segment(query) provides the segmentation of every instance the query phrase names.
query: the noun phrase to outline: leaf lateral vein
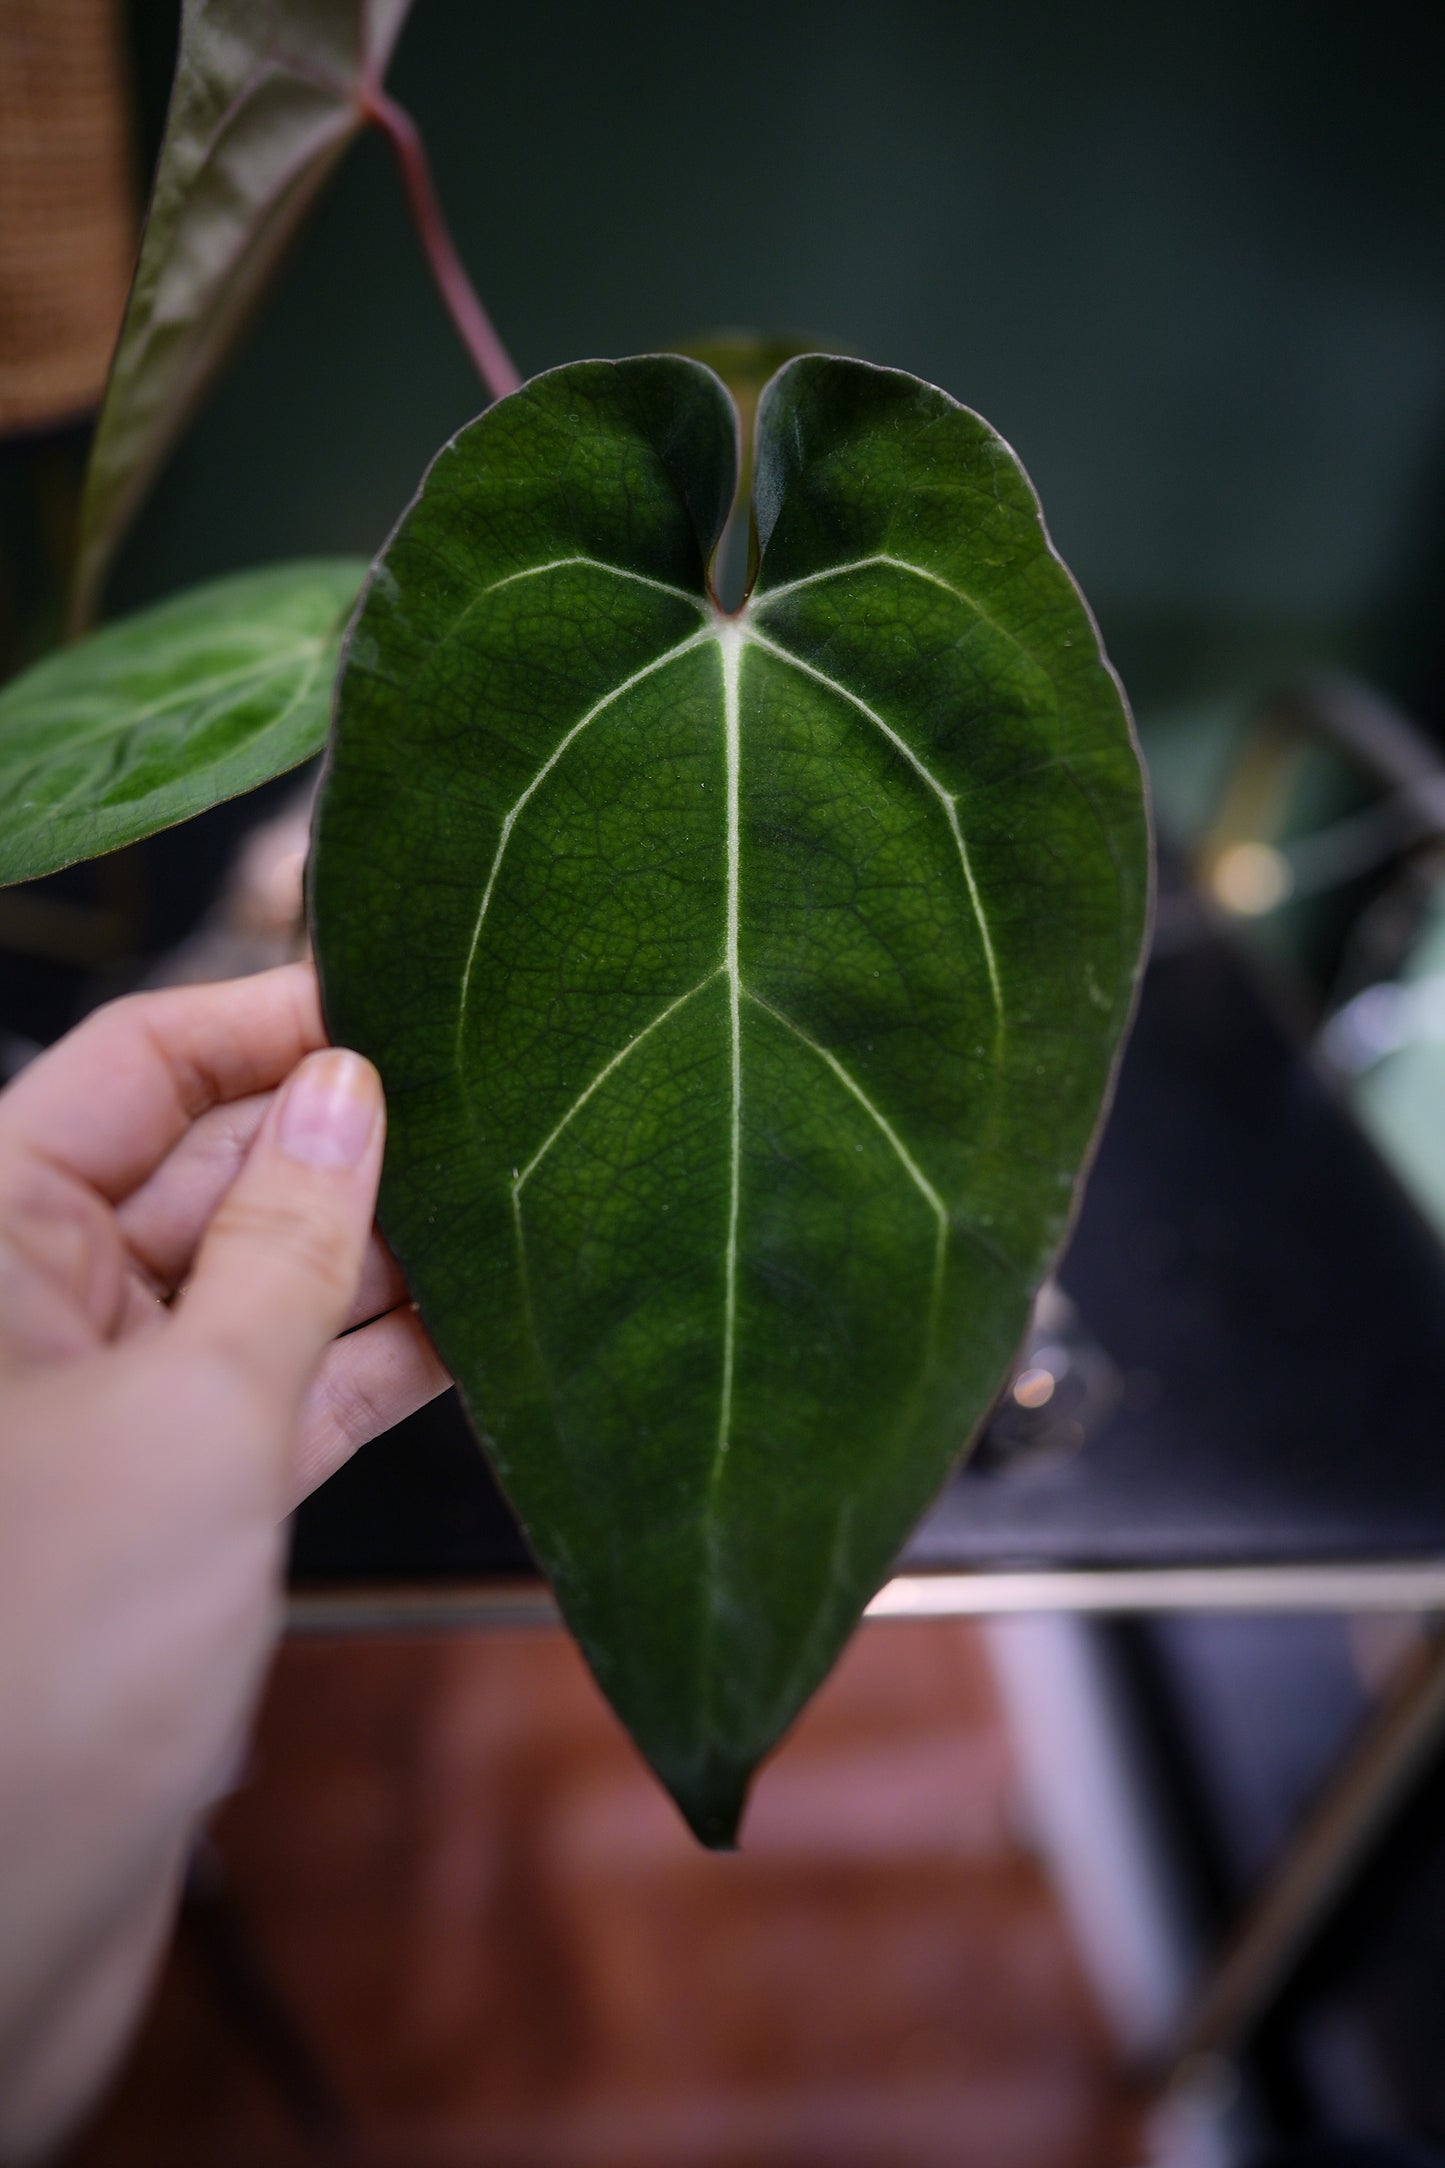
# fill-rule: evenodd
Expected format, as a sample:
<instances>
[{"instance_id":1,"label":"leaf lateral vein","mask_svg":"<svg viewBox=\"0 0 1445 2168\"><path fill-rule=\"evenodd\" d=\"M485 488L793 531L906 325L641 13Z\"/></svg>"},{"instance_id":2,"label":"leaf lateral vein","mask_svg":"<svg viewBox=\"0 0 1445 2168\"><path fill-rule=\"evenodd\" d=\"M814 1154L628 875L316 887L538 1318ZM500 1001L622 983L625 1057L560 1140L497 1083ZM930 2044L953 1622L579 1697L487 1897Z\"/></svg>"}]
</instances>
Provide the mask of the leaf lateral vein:
<instances>
[{"instance_id":1,"label":"leaf lateral vein","mask_svg":"<svg viewBox=\"0 0 1445 2168\"><path fill-rule=\"evenodd\" d=\"M645 1040L716 978L719 973L713 972L670 1002L608 1060L570 1105L512 1182L513 1199L518 1198L524 1185L575 1117L607 1080Z\"/></svg>"},{"instance_id":2,"label":"leaf lateral vein","mask_svg":"<svg viewBox=\"0 0 1445 2168\"><path fill-rule=\"evenodd\" d=\"M471 983L483 930L500 870L514 826L529 800L579 736L606 710L642 682L712 637L705 629L670 648L614 686L566 731L502 819L499 836L480 902L462 974L455 1045L457 1072L465 1077L463 1041L470 997Z\"/></svg>"},{"instance_id":3,"label":"leaf lateral vein","mask_svg":"<svg viewBox=\"0 0 1445 2168\"><path fill-rule=\"evenodd\" d=\"M706 614L710 607L705 598L675 585L586 554L575 554L523 568L491 583L480 591L478 599L513 585L554 571L583 566L605 572L617 578L640 585L682 601Z\"/></svg>"},{"instance_id":4,"label":"leaf lateral vein","mask_svg":"<svg viewBox=\"0 0 1445 2168\"><path fill-rule=\"evenodd\" d=\"M755 645L847 701L881 732L930 790L942 806L956 846L982 947L998 1031L1002 1031L1006 1020L1001 978L991 931L960 820L956 796L948 791L911 746L880 714L851 689L749 625L748 638Z\"/></svg>"}]
</instances>

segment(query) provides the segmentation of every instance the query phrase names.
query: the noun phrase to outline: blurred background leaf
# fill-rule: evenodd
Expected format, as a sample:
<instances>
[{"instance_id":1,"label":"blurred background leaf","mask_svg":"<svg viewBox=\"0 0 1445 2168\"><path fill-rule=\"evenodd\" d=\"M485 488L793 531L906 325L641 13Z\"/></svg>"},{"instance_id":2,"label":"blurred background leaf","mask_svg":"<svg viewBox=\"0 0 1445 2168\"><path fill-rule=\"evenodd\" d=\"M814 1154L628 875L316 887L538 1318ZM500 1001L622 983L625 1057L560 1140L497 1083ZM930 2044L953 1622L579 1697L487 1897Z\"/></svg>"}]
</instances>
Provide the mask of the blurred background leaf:
<instances>
[{"instance_id":1,"label":"blurred background leaf","mask_svg":"<svg viewBox=\"0 0 1445 2168\"><path fill-rule=\"evenodd\" d=\"M356 559L276 566L212 582L114 624L41 660L0 691L0 884L32 880L136 841L271 780L317 754L325 743L341 632L367 566Z\"/></svg>"},{"instance_id":2,"label":"blurred background leaf","mask_svg":"<svg viewBox=\"0 0 1445 2168\"><path fill-rule=\"evenodd\" d=\"M81 510L72 605L74 623L88 622L112 555L169 450L261 293L290 237L334 164L365 122L364 95L380 81L411 0L188 0L182 15L175 84L136 275L94 440Z\"/></svg>"},{"instance_id":3,"label":"blurred background leaf","mask_svg":"<svg viewBox=\"0 0 1445 2168\"><path fill-rule=\"evenodd\" d=\"M903 0L884 11L855 0L738 0L722 38L711 15L642 0L618 23L575 0L557 0L544 19L432 1L414 10L388 80L423 125L453 229L522 368L673 347L704 325L787 326L921 375L989 416L1024 459L1145 721L1170 737L1300 662L1351 661L1404 699L1433 676L1445 439L1445 287L1436 268L1445 207L1445 140L1437 124L1445 14L1390 0L1367 18L1345 0L1226 1L1202 15L1123 0L1084 13L1053 0L1024 11ZM128 600L268 555L374 549L437 447L481 406L475 379L427 285L383 145L361 144L319 206L274 306L169 468L120 575ZM133 13L137 69L152 133L158 128L176 12L148 0Z\"/></svg>"}]
</instances>

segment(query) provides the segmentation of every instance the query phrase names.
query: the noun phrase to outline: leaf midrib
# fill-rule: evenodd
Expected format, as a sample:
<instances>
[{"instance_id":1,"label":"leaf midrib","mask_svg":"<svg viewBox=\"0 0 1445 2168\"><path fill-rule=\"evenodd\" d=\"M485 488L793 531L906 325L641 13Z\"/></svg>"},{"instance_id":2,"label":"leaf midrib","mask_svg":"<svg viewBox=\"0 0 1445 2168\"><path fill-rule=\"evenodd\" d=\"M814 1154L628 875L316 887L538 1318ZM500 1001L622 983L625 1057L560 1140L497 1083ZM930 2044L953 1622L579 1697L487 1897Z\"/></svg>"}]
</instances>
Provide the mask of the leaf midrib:
<instances>
[{"instance_id":1,"label":"leaf midrib","mask_svg":"<svg viewBox=\"0 0 1445 2168\"><path fill-rule=\"evenodd\" d=\"M701 610L709 622L613 686L564 734L504 816L468 947L459 996L454 1062L466 1098L463 1041L472 980L486 918L511 833L526 804L577 738L618 699L686 654L715 641L723 658L725 735L729 750L729 951L736 966L736 836L734 830L737 742L737 681L742 647L752 645L804 674L852 705L886 737L941 803L956 846L984 954L995 1015L995 1066L1001 1061L1006 1015L996 953L957 809L957 793L950 793L902 736L858 694L753 626L758 613L803 587L879 564L917 576L944 590L1001 633L1005 632L970 595L930 571L884 552L821 570L747 601L735 615L689 591L588 555L576 554L518 570L480 589L428 650L427 659L448 642L473 609L488 596L520 581L581 564L649 587ZM1004 635L1021 648L1015 634Z\"/></svg>"},{"instance_id":2,"label":"leaf midrib","mask_svg":"<svg viewBox=\"0 0 1445 2168\"><path fill-rule=\"evenodd\" d=\"M705 625L618 682L569 727L503 817L462 974L455 1044L456 1068L464 1102L470 1111L463 1043L473 976L489 909L510 837L527 804L580 735L637 685L707 644L717 644L721 663L727 788L725 941L722 961L704 979L673 999L602 1065L510 1182L510 1196L523 1278L527 1280L522 1198L524 1186L583 1107L642 1043L721 975L727 979L730 1034L729 1205L724 1260L723 1362L717 1435L705 1493L703 1521L710 1547L716 1538L718 1493L730 1443L736 1342L738 1241L741 1185L742 1046L741 1011L746 1000L771 1017L825 1064L880 1130L905 1176L934 1217L936 1231L927 1334L930 1349L935 1341L949 1230L955 1216L894 1127L839 1058L742 982L738 952L740 908L740 680L742 653L750 646L806 676L851 705L884 736L940 803L954 839L981 942L995 1015L994 1068L1001 1064L1006 1017L997 956L959 817L957 800L901 735L857 693L764 632L757 619L771 606L805 587L880 565L922 579L950 595L1017 647L1022 645L968 594L929 570L882 552L818 571L752 598L733 616L689 591L587 555L576 554L521 569L479 590L432 648L444 645L484 597L526 579L583 565L656 590L704 612Z\"/></svg>"}]
</instances>

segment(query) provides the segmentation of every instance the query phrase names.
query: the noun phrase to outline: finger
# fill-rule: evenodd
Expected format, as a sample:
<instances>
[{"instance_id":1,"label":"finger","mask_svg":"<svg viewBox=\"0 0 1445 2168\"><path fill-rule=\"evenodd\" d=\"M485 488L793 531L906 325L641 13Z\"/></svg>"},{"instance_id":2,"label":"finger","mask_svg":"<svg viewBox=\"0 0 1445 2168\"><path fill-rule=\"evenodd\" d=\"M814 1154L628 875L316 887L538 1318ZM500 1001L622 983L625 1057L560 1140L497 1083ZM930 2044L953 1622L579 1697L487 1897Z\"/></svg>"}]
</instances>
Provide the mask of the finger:
<instances>
[{"instance_id":1,"label":"finger","mask_svg":"<svg viewBox=\"0 0 1445 2168\"><path fill-rule=\"evenodd\" d=\"M19 1238L17 1229L0 1226L0 1372L12 1365L70 1361L85 1355L95 1346L97 1327L69 1278L37 1267L36 1259Z\"/></svg>"},{"instance_id":2,"label":"finger","mask_svg":"<svg viewBox=\"0 0 1445 2168\"><path fill-rule=\"evenodd\" d=\"M343 1324L342 1331L347 1332L381 1316L410 1298L400 1269L382 1237L373 1229L364 1257L358 1294Z\"/></svg>"},{"instance_id":3,"label":"finger","mask_svg":"<svg viewBox=\"0 0 1445 2168\"><path fill-rule=\"evenodd\" d=\"M114 1202L128 1195L156 1168L194 1120L210 1107L275 1087L306 1054L326 1044L314 972L309 964L294 964L245 979L130 996L102 1007L28 1068L0 1099L0 1144L34 1152L71 1170Z\"/></svg>"},{"instance_id":4,"label":"finger","mask_svg":"<svg viewBox=\"0 0 1445 2168\"><path fill-rule=\"evenodd\" d=\"M84 1352L114 1331L125 1305L127 1277L124 1255L108 1208L90 1188L43 1159L19 1155L0 1160L0 1357L23 1361L55 1361Z\"/></svg>"},{"instance_id":5,"label":"finger","mask_svg":"<svg viewBox=\"0 0 1445 2168\"><path fill-rule=\"evenodd\" d=\"M279 1436L289 1437L306 1389L357 1298L372 1221L385 1126L380 1081L371 1065L355 1054L336 1050L309 1056L278 1095L262 1124L251 1153L208 1227L177 1311L177 1331L228 1366Z\"/></svg>"},{"instance_id":6,"label":"finger","mask_svg":"<svg viewBox=\"0 0 1445 2168\"><path fill-rule=\"evenodd\" d=\"M210 1110L195 1122L151 1176L119 1207L116 1216L126 1248L149 1288L170 1295L188 1274L202 1235L242 1166L275 1094L261 1093ZM373 1236L367 1250L358 1297L343 1330L379 1315L404 1298L406 1290L400 1271L378 1234Z\"/></svg>"},{"instance_id":7,"label":"finger","mask_svg":"<svg viewBox=\"0 0 1445 2168\"><path fill-rule=\"evenodd\" d=\"M117 1209L116 1217L125 1245L140 1272L159 1290L172 1292L188 1271L202 1235L243 1164L275 1094L264 1091L210 1109L192 1124L160 1164Z\"/></svg>"},{"instance_id":8,"label":"finger","mask_svg":"<svg viewBox=\"0 0 1445 2168\"><path fill-rule=\"evenodd\" d=\"M441 1393L451 1382L414 1309L407 1303L332 1344L306 1396L293 1474L293 1503L298 1503L365 1444Z\"/></svg>"}]
</instances>

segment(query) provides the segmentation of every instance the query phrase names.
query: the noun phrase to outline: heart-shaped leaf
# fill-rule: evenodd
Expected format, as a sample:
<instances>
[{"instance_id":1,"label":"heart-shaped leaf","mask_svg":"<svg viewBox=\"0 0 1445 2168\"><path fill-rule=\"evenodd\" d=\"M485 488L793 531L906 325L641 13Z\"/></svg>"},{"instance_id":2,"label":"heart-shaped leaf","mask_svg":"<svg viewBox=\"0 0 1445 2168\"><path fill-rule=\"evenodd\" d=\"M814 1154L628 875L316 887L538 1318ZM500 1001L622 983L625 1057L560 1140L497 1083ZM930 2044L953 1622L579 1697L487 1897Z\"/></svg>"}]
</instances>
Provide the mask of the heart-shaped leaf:
<instances>
[{"instance_id":1,"label":"heart-shaped leaf","mask_svg":"<svg viewBox=\"0 0 1445 2168\"><path fill-rule=\"evenodd\" d=\"M380 1063L392 1110L383 1223L601 1685L705 1842L730 1842L753 1768L825 1673L909 1529L991 1403L1067 1225L1131 1003L1148 902L1147 814L1127 712L1083 602L1049 545L1031 486L983 421L910 376L816 355L785 366L762 397L755 458L760 577L737 617L718 612L706 577L736 474L734 412L710 371L672 357L561 368L500 403L441 453L380 561L349 640L313 861L312 917L332 1033Z\"/></svg>"},{"instance_id":2,"label":"heart-shaped leaf","mask_svg":"<svg viewBox=\"0 0 1445 2168\"><path fill-rule=\"evenodd\" d=\"M176 76L139 261L93 445L82 506L72 607L76 624L87 622L112 554L169 450L263 289L282 251L331 168L366 119L363 93L380 82L411 0L184 0Z\"/></svg>"},{"instance_id":3,"label":"heart-shaped leaf","mask_svg":"<svg viewBox=\"0 0 1445 2168\"><path fill-rule=\"evenodd\" d=\"M268 781L317 753L325 742L341 634L366 568L355 560L302 561L223 578L123 620L43 659L0 691L0 884L32 879L132 842Z\"/></svg>"}]
</instances>

